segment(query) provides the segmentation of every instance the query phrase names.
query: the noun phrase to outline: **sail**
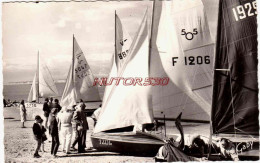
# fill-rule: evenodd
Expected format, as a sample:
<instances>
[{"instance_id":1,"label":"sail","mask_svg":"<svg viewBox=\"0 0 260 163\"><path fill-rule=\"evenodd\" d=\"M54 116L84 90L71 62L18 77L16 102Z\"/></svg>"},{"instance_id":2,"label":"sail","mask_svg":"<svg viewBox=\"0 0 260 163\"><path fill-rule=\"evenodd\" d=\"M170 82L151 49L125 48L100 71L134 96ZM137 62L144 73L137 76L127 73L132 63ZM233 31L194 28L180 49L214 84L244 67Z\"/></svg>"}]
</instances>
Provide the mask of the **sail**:
<instances>
[{"instance_id":1,"label":"sail","mask_svg":"<svg viewBox=\"0 0 260 163\"><path fill-rule=\"evenodd\" d=\"M75 89L73 77L72 75L73 75L71 66L70 66L68 75L66 80L66 84L64 89L62 97L60 102L61 106L72 106L77 104L77 97Z\"/></svg>"},{"instance_id":2,"label":"sail","mask_svg":"<svg viewBox=\"0 0 260 163\"><path fill-rule=\"evenodd\" d=\"M107 98L106 102L102 106L101 113L98 121L94 129L94 133L111 129L120 128L133 125L140 124L151 123L153 118L152 108L151 104L151 98L149 94L150 86L131 85L125 86L122 81L117 85L109 86L113 87L110 93ZM149 73L149 68L148 64L149 56L149 50L148 23L147 21L148 17L146 12L139 29L137 34L129 51L129 55L118 76L125 79L129 78L142 77L148 77Z\"/></svg>"},{"instance_id":3,"label":"sail","mask_svg":"<svg viewBox=\"0 0 260 163\"><path fill-rule=\"evenodd\" d=\"M70 106L75 103L81 99L84 101L101 101L98 90L97 86L93 86L94 81L94 77L91 71L89 64L88 64L84 55L75 38L73 36L73 55L72 64L69 70L69 73L67 79L65 88L62 96L61 103L62 105L66 106Z\"/></svg>"},{"instance_id":4,"label":"sail","mask_svg":"<svg viewBox=\"0 0 260 163\"><path fill-rule=\"evenodd\" d=\"M30 102L36 101L38 98L37 83L37 74L35 74L32 84L29 94L28 99L27 101Z\"/></svg>"},{"instance_id":5,"label":"sail","mask_svg":"<svg viewBox=\"0 0 260 163\"><path fill-rule=\"evenodd\" d=\"M107 79L107 81L109 84L112 79L113 78L118 76L118 74L123 66L125 62L128 55L129 49L131 45L132 41L131 37L130 36L123 26L120 19L116 13L115 16L115 28L116 36L115 40L116 46L115 53L117 54L113 56L112 61L113 61L111 70ZM105 89L105 90L102 103L104 104L106 101L112 89L112 86L107 86Z\"/></svg>"},{"instance_id":6,"label":"sail","mask_svg":"<svg viewBox=\"0 0 260 163\"><path fill-rule=\"evenodd\" d=\"M59 94L54 81L48 68L43 59L43 58L40 57L39 60L39 92L39 96L42 97L50 97L54 96L54 97L59 95Z\"/></svg>"},{"instance_id":7,"label":"sail","mask_svg":"<svg viewBox=\"0 0 260 163\"><path fill-rule=\"evenodd\" d=\"M214 45L211 39L209 28L203 4L200 0L176 0L172 1L155 1L154 6L153 24L152 29L151 70L151 76L163 77L167 75L170 79L168 86L153 88L153 92L154 112L156 117L162 116L161 112L166 115L166 118L173 118L181 112L183 112L183 119L200 120L210 120L210 113L212 97L212 89Z\"/></svg>"},{"instance_id":8,"label":"sail","mask_svg":"<svg viewBox=\"0 0 260 163\"><path fill-rule=\"evenodd\" d=\"M115 60L116 58L117 71L119 72L125 61L127 56L128 56L129 49L132 42L132 40L130 36L123 26L121 21L117 14L116 13L115 17L116 39L116 55L117 53Z\"/></svg>"},{"instance_id":9,"label":"sail","mask_svg":"<svg viewBox=\"0 0 260 163\"><path fill-rule=\"evenodd\" d=\"M28 102L36 101L38 99L38 95L40 97L47 97L58 96L59 94L53 79L49 70L43 59L39 56L39 52L38 54L37 62L37 70L33 80L32 86L30 90L28 98Z\"/></svg>"},{"instance_id":10,"label":"sail","mask_svg":"<svg viewBox=\"0 0 260 163\"><path fill-rule=\"evenodd\" d=\"M220 0L219 7L219 14L216 53L215 64L213 93L212 116L212 120L213 134L231 134L254 135L259 135L259 124L258 117L259 113L258 108L258 94L257 71L257 23L257 17L256 0L250 0L245 1L237 0Z\"/></svg>"},{"instance_id":11,"label":"sail","mask_svg":"<svg viewBox=\"0 0 260 163\"><path fill-rule=\"evenodd\" d=\"M118 71L116 64L116 60L117 56L115 55L113 55L112 62L113 60L112 64L112 67L108 77L107 80L107 84L111 83L113 79L113 78L118 77L118 73L117 69ZM106 102L113 88L113 86L111 85L109 85L105 87L104 95L102 101L103 106Z\"/></svg>"}]
</instances>

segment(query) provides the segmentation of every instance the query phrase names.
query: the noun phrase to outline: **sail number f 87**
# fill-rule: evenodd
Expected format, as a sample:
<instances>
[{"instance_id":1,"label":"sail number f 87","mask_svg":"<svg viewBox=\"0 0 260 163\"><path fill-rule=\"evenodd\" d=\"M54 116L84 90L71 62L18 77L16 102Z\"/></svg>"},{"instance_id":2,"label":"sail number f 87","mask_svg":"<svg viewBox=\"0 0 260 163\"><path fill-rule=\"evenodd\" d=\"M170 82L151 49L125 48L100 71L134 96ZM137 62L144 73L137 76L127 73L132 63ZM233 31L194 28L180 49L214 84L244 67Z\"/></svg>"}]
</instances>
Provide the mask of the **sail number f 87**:
<instances>
[{"instance_id":1,"label":"sail number f 87","mask_svg":"<svg viewBox=\"0 0 260 163\"><path fill-rule=\"evenodd\" d=\"M256 15L257 15L257 5L256 1L254 1L251 3L249 2L242 5L237 6L232 9L233 11L234 16L236 21L238 21L246 18L249 17Z\"/></svg>"}]
</instances>

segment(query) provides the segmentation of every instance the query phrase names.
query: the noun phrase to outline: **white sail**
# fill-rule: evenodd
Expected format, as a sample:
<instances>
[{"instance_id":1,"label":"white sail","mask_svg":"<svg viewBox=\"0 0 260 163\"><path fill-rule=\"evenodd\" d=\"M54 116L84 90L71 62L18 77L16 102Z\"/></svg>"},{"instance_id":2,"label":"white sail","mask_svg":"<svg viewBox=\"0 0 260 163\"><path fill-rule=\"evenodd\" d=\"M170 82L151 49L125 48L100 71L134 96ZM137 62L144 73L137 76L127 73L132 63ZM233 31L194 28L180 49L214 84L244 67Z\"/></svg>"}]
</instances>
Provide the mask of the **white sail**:
<instances>
[{"instance_id":1,"label":"white sail","mask_svg":"<svg viewBox=\"0 0 260 163\"><path fill-rule=\"evenodd\" d=\"M161 116L162 111L167 117L172 118L177 116L181 112L183 112L183 119L209 120L212 93L213 63L214 46L210 37L210 33L203 5L200 0L174 0L172 1L156 1L154 8L152 44L151 70L152 76L168 76L171 80L167 86L161 87L153 88L153 94L154 110L155 116Z\"/></svg>"},{"instance_id":2,"label":"white sail","mask_svg":"<svg viewBox=\"0 0 260 163\"><path fill-rule=\"evenodd\" d=\"M116 24L115 22L116 28L116 36L115 40L116 38L115 44L116 42L116 55L113 56L112 61L113 61L111 70L108 79L107 77L107 82L111 81L112 79L113 78L118 76L118 72L119 73L127 58L128 54L132 41L132 40L129 34L125 29L122 24L120 19L117 14L115 14L115 18ZM112 86L107 86L105 89L105 90L102 103L104 104L106 102L107 98L110 93L112 89Z\"/></svg>"},{"instance_id":3,"label":"white sail","mask_svg":"<svg viewBox=\"0 0 260 163\"><path fill-rule=\"evenodd\" d=\"M130 46L131 46L132 40L130 36L123 26L120 19L116 13L115 17L116 25L116 58L115 57L117 68L117 72L119 72L127 58Z\"/></svg>"},{"instance_id":4,"label":"white sail","mask_svg":"<svg viewBox=\"0 0 260 163\"><path fill-rule=\"evenodd\" d=\"M55 83L47 66L42 58L41 58L38 53L38 57L37 59L38 61L36 74L35 74L31 89L28 97L28 102L36 101L38 99L38 95L40 97L54 97L59 95Z\"/></svg>"},{"instance_id":5,"label":"white sail","mask_svg":"<svg viewBox=\"0 0 260 163\"><path fill-rule=\"evenodd\" d=\"M116 128L120 128L137 124L151 123L153 118L152 108L151 104L151 99L149 93L150 87L148 86L131 85L127 86L123 85L123 82L121 82L116 86L114 85L109 87L113 87L105 102L102 107L100 116L98 122L95 127L94 133L107 130ZM144 77L144 78L149 76L149 68L148 64L149 56L149 44L147 16L147 11L138 31L137 35L131 46L127 59L121 70L119 73L118 77L127 78Z\"/></svg>"},{"instance_id":6,"label":"white sail","mask_svg":"<svg viewBox=\"0 0 260 163\"><path fill-rule=\"evenodd\" d=\"M69 71L67 78L65 87L62 95L61 100L60 102L61 106L72 106L77 104L77 97L75 89L73 77L71 71L72 73L71 65Z\"/></svg>"},{"instance_id":7,"label":"white sail","mask_svg":"<svg viewBox=\"0 0 260 163\"><path fill-rule=\"evenodd\" d=\"M76 102L80 100L81 99L84 101L101 101L98 90L97 86L93 86L94 82L94 78L89 66L85 58L84 54L80 48L75 38L73 36L73 55L72 64L70 68L63 94L61 100L61 105L66 106L70 106L76 104Z\"/></svg>"},{"instance_id":8,"label":"white sail","mask_svg":"<svg viewBox=\"0 0 260 163\"><path fill-rule=\"evenodd\" d=\"M43 59L40 56L39 63L39 96L41 97L45 97L58 96L59 94L54 81L48 68Z\"/></svg>"},{"instance_id":9,"label":"white sail","mask_svg":"<svg viewBox=\"0 0 260 163\"><path fill-rule=\"evenodd\" d=\"M29 102L36 101L38 98L37 83L36 82L37 78L37 74L35 74L32 84L29 94L27 102L28 101Z\"/></svg>"},{"instance_id":10,"label":"white sail","mask_svg":"<svg viewBox=\"0 0 260 163\"><path fill-rule=\"evenodd\" d=\"M118 56L114 55L113 54L112 63L113 61L111 70L107 79L107 83L111 83L109 82L112 81L113 78L117 77L117 72L118 74L116 63L116 59L114 59ZM106 102L113 88L113 86L111 85L109 85L105 87L104 95L102 101L103 107Z\"/></svg>"}]
</instances>

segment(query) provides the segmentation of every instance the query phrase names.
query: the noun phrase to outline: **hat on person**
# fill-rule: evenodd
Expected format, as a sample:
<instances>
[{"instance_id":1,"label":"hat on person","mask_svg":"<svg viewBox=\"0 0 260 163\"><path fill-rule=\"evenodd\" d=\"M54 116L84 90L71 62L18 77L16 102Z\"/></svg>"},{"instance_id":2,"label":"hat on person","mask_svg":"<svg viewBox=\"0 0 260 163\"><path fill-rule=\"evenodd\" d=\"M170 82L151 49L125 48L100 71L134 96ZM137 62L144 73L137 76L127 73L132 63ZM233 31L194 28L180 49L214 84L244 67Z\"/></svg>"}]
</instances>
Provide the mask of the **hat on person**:
<instances>
[{"instance_id":1,"label":"hat on person","mask_svg":"<svg viewBox=\"0 0 260 163\"><path fill-rule=\"evenodd\" d=\"M41 120L41 117L38 115L36 115L35 118L35 120Z\"/></svg>"}]
</instances>

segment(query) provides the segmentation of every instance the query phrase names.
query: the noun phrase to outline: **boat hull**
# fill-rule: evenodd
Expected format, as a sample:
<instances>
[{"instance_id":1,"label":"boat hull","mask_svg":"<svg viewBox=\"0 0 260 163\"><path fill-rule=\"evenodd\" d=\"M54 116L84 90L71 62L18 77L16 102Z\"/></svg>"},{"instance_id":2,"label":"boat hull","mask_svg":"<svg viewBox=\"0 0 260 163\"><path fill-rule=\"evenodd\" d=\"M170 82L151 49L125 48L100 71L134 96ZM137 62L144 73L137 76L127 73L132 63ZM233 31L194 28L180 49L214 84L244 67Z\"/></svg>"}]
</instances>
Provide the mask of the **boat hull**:
<instances>
[{"instance_id":1,"label":"boat hull","mask_svg":"<svg viewBox=\"0 0 260 163\"><path fill-rule=\"evenodd\" d=\"M161 146L163 146L164 142L163 141L148 135L137 134L132 132L109 133L108 133L102 132L100 133L91 135L91 139L93 147L98 150L103 151L116 152L129 155L146 156L155 156Z\"/></svg>"},{"instance_id":2,"label":"boat hull","mask_svg":"<svg viewBox=\"0 0 260 163\"><path fill-rule=\"evenodd\" d=\"M224 134L218 134L220 135L215 135L214 134L213 139L226 138L230 140L235 144L239 159L243 161L245 160L256 161L254 160L259 160L259 136L242 135Z\"/></svg>"},{"instance_id":3,"label":"boat hull","mask_svg":"<svg viewBox=\"0 0 260 163\"><path fill-rule=\"evenodd\" d=\"M28 108L43 108L43 104L41 103L35 103L27 102L26 104L25 102L25 107Z\"/></svg>"}]
</instances>

